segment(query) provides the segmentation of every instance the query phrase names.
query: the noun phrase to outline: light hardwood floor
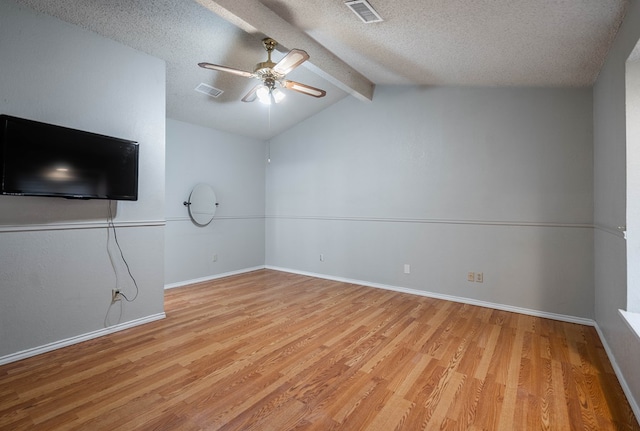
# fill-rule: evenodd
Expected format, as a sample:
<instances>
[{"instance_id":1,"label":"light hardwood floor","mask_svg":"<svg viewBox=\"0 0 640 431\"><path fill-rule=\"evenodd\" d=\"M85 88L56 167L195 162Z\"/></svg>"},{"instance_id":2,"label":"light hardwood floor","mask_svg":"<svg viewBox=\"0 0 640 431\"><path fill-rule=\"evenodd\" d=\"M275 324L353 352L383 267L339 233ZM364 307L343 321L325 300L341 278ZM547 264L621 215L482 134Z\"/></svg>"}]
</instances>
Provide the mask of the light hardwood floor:
<instances>
[{"instance_id":1,"label":"light hardwood floor","mask_svg":"<svg viewBox=\"0 0 640 431\"><path fill-rule=\"evenodd\" d=\"M0 367L0 429L5 430L335 430L640 430L613 371L594 328L462 304L266 270L166 291L166 319Z\"/></svg>"}]
</instances>

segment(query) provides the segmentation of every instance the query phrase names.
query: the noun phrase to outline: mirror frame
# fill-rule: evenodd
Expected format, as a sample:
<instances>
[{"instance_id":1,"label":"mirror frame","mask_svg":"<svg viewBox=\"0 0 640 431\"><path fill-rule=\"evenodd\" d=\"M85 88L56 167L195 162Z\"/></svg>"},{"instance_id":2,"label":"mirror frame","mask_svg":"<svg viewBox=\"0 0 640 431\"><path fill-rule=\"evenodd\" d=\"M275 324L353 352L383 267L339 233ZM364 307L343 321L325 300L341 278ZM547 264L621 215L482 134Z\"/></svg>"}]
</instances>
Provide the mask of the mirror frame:
<instances>
[{"instance_id":1,"label":"mirror frame","mask_svg":"<svg viewBox=\"0 0 640 431\"><path fill-rule=\"evenodd\" d=\"M198 183L193 188L189 196L189 200L182 203L187 206L189 215L194 224L201 227L207 226L214 218L218 205L216 195L213 189L209 184L203 183Z\"/></svg>"}]
</instances>

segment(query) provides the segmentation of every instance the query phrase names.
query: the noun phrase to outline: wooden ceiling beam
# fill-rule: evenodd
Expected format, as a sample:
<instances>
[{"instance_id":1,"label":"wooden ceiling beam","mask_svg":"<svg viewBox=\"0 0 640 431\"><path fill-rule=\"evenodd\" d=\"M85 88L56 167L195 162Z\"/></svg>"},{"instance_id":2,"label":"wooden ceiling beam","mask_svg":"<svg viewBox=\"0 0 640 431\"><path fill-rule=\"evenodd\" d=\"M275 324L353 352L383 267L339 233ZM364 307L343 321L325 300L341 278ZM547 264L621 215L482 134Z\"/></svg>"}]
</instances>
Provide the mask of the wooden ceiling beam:
<instances>
[{"instance_id":1,"label":"wooden ceiling beam","mask_svg":"<svg viewBox=\"0 0 640 431\"><path fill-rule=\"evenodd\" d=\"M244 0L240 2L236 0L197 0L201 5L248 33L271 37L287 48L297 48L304 49L310 56L310 60L304 64L312 71L348 93L362 100L370 101L373 97L375 85L360 73L347 64L305 33L287 22L257 0Z\"/></svg>"}]
</instances>

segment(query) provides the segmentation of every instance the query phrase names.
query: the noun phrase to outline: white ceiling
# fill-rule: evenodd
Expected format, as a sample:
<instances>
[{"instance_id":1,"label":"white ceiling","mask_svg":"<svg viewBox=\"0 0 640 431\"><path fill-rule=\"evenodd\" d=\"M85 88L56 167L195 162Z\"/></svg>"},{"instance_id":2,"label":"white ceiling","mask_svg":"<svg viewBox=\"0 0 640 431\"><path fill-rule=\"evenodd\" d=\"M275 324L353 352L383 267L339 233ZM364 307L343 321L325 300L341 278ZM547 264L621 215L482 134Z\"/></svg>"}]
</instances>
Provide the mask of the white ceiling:
<instances>
[{"instance_id":1,"label":"white ceiling","mask_svg":"<svg viewBox=\"0 0 640 431\"><path fill-rule=\"evenodd\" d=\"M167 116L233 133L264 139L272 137L349 95L365 100L375 97L374 84L409 85L518 86L589 86L594 83L626 10L627 0L369 0L385 21L365 25L339 0L103 0L16 0L21 4L90 30L165 60L167 64ZM280 41L282 52L295 48L306 50L311 56L309 61L288 75L290 79L326 89L327 97L319 99L288 91L285 101L270 108L257 102L248 104L239 101L255 84L254 80L198 68L197 62L210 62L250 71L267 56L260 42L265 35ZM196 92L194 88L202 82L225 91L217 100ZM275 53L275 61L285 54Z\"/></svg>"}]
</instances>

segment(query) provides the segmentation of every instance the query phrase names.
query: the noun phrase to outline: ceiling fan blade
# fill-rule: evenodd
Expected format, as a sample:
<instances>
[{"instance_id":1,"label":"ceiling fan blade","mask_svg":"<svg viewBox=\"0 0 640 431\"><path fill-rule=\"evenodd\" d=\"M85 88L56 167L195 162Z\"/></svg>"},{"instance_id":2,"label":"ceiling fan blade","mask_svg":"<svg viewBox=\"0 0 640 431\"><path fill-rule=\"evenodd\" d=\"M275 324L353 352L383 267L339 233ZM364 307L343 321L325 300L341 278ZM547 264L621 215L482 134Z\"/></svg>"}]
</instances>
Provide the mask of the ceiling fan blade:
<instances>
[{"instance_id":1,"label":"ceiling fan blade","mask_svg":"<svg viewBox=\"0 0 640 431\"><path fill-rule=\"evenodd\" d=\"M318 98L324 97L327 91L304 84L293 81L285 80L282 84L285 88L299 92L308 95Z\"/></svg>"},{"instance_id":2,"label":"ceiling fan blade","mask_svg":"<svg viewBox=\"0 0 640 431\"><path fill-rule=\"evenodd\" d=\"M262 86L262 84L259 84L255 86L241 99L243 102L253 102L256 98L257 97L256 92L258 88Z\"/></svg>"},{"instance_id":3,"label":"ceiling fan blade","mask_svg":"<svg viewBox=\"0 0 640 431\"><path fill-rule=\"evenodd\" d=\"M224 66L214 64L210 63L203 62L197 64L203 68L217 71L221 71L231 73L240 76L249 78L257 76L254 73Z\"/></svg>"},{"instance_id":4,"label":"ceiling fan blade","mask_svg":"<svg viewBox=\"0 0 640 431\"><path fill-rule=\"evenodd\" d=\"M309 55L305 51L297 49L293 49L274 66L273 69L274 71L283 75L287 74L304 62L309 59Z\"/></svg>"}]
</instances>

